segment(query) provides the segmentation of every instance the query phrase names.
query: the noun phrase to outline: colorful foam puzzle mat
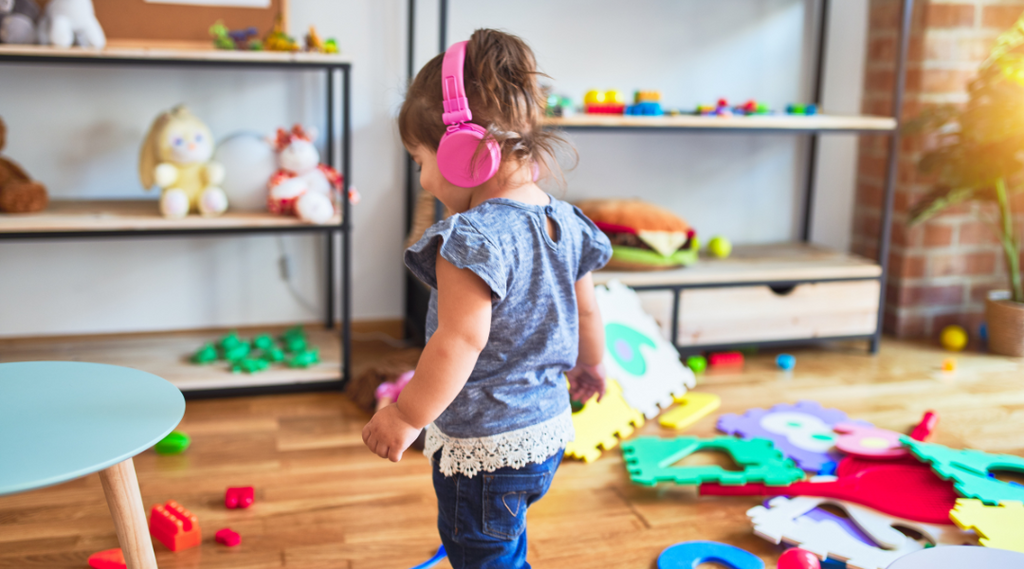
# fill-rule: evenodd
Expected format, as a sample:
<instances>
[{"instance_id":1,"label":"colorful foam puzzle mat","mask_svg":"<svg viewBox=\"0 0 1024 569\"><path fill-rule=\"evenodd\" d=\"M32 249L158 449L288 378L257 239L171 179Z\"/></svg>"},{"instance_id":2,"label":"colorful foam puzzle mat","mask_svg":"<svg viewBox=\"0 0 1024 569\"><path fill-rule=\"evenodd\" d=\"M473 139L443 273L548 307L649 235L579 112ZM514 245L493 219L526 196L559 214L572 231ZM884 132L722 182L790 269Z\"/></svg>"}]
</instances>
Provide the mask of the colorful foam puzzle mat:
<instances>
[{"instance_id":1,"label":"colorful foam puzzle mat","mask_svg":"<svg viewBox=\"0 0 1024 569\"><path fill-rule=\"evenodd\" d=\"M441 545L435 555L428 560L423 563L416 565L411 569L429 569L435 566L443 560L447 556L446 551L443 545Z\"/></svg>"},{"instance_id":2,"label":"colorful foam puzzle mat","mask_svg":"<svg viewBox=\"0 0 1024 569\"><path fill-rule=\"evenodd\" d=\"M955 508L950 512L950 517L957 526L965 530L972 529L979 535L979 543L983 546L1024 553L1024 503L1013 501L1002 502L997 506L988 506L976 499L957 499Z\"/></svg>"},{"instance_id":3,"label":"colorful foam puzzle mat","mask_svg":"<svg viewBox=\"0 0 1024 569\"><path fill-rule=\"evenodd\" d=\"M890 565L888 569L1018 569L1024 566L1024 554L1012 551L973 546L953 546L949 547L925 549L900 558Z\"/></svg>"},{"instance_id":4,"label":"colorful foam puzzle mat","mask_svg":"<svg viewBox=\"0 0 1024 569\"><path fill-rule=\"evenodd\" d=\"M885 459L898 458L907 456L908 452L900 443L901 435L893 431L872 427L868 427L847 423L841 423L834 426L834 431L840 434L835 444L837 449L847 454L864 458Z\"/></svg>"},{"instance_id":5,"label":"colorful foam puzzle mat","mask_svg":"<svg viewBox=\"0 0 1024 569\"><path fill-rule=\"evenodd\" d=\"M780 404L768 409L757 408L746 411L743 415L727 414L721 416L717 424L718 431L745 439L760 438L771 440L785 456L792 459L804 470L817 473L828 463L837 462L843 457L834 447L837 436L832 428L839 423L848 423L869 428L870 423L859 421L851 421L845 413L836 409L825 408L813 401L800 401L795 404Z\"/></svg>"},{"instance_id":6,"label":"colorful foam puzzle mat","mask_svg":"<svg viewBox=\"0 0 1024 569\"><path fill-rule=\"evenodd\" d=\"M996 505L1004 501L1024 501L1024 486L1011 484L988 476L991 471L1010 471L1024 474L1024 458L1012 455L996 455L970 449L962 450L951 449L942 445L917 441L909 437L902 437L901 441L913 455L930 464L935 473L944 479L953 481L956 491L965 498L977 499L989 505Z\"/></svg>"},{"instance_id":7,"label":"colorful foam puzzle mat","mask_svg":"<svg viewBox=\"0 0 1024 569\"><path fill-rule=\"evenodd\" d=\"M665 427L679 430L687 428L719 408L722 400L718 395L705 393L698 393L690 391L681 397L675 399L677 406L662 414L659 419L659 423Z\"/></svg>"},{"instance_id":8,"label":"colorful foam puzzle mat","mask_svg":"<svg viewBox=\"0 0 1024 569\"><path fill-rule=\"evenodd\" d=\"M623 454L632 483L654 487L659 482L674 482L681 485L699 485L713 481L728 486L762 482L769 486L783 486L803 478L803 472L790 460L783 457L770 441L762 439L743 440L730 437L703 439L695 437L661 438L655 437L641 437L622 444ZM678 461L697 452L710 450L727 452L742 470L738 472L728 470L717 465L683 466L672 466Z\"/></svg>"},{"instance_id":9,"label":"colorful foam puzzle mat","mask_svg":"<svg viewBox=\"0 0 1024 569\"><path fill-rule=\"evenodd\" d=\"M695 569L703 563L717 563L732 569L765 569L765 564L759 557L747 551L728 544L712 541L690 541L673 545L663 551L658 559L657 565L658 569Z\"/></svg>"},{"instance_id":10,"label":"colorful foam puzzle mat","mask_svg":"<svg viewBox=\"0 0 1024 569\"><path fill-rule=\"evenodd\" d=\"M642 427L645 422L643 415L629 406L623 398L621 388L615 380L608 379L605 394L599 402L596 395L579 411L571 415L575 432L575 439L566 445L565 455L591 463L602 455L602 450L608 450L617 446L620 439L625 439L632 435L634 429Z\"/></svg>"}]
</instances>

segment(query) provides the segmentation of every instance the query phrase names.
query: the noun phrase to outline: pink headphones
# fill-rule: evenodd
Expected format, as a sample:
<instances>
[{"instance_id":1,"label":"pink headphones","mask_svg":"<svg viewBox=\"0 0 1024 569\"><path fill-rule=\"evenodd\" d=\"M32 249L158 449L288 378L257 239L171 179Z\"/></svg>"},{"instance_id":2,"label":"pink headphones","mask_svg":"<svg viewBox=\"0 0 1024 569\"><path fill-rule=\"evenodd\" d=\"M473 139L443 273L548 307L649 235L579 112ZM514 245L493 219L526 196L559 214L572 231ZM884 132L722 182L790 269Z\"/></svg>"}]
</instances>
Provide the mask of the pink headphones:
<instances>
[{"instance_id":1,"label":"pink headphones","mask_svg":"<svg viewBox=\"0 0 1024 569\"><path fill-rule=\"evenodd\" d=\"M487 139L484 149L477 155L477 148L486 135L486 129L471 123L472 115L465 92L464 81L464 70L467 41L454 43L446 52L442 66L443 106L443 123L449 127L439 143L437 158L439 170L448 181L457 186L466 188L478 186L493 177L501 165L501 151L497 142L492 139Z\"/></svg>"}]
</instances>

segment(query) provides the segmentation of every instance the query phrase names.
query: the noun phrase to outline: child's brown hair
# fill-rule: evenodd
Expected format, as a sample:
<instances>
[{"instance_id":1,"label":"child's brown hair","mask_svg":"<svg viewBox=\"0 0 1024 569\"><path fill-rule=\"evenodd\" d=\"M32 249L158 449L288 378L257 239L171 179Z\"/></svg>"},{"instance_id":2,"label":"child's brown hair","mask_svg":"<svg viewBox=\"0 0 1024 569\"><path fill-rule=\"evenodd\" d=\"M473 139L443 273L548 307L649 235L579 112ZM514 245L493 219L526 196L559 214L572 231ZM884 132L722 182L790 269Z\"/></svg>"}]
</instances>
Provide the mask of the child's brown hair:
<instances>
[{"instance_id":1,"label":"child's brown hair","mask_svg":"<svg viewBox=\"0 0 1024 569\"><path fill-rule=\"evenodd\" d=\"M548 170L559 172L555 148L560 144L571 148L560 135L541 126L546 101L537 79L540 75L533 52L519 37L492 29L478 29L468 40L464 73L466 95L473 115L472 123L487 129L487 137L497 142L502 150L502 163L513 160L525 165L531 162L545 165ZM447 127L443 122L442 65L444 54L439 54L423 67L410 85L398 119L400 135L406 146L423 146L436 152Z\"/></svg>"}]
</instances>

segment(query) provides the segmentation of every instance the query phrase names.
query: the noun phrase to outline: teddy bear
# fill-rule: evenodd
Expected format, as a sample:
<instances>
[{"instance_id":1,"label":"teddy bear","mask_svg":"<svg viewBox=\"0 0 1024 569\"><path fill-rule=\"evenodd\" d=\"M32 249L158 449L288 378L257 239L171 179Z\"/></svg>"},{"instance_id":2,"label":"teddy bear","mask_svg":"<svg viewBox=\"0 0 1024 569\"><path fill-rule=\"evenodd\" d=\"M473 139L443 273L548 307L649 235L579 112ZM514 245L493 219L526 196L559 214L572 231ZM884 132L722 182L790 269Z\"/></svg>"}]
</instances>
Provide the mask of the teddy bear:
<instances>
[{"instance_id":1,"label":"teddy bear","mask_svg":"<svg viewBox=\"0 0 1024 569\"><path fill-rule=\"evenodd\" d=\"M38 38L40 44L68 48L76 44L82 47L102 49L106 43L106 38L103 30L95 15L94 7L91 0L51 0L46 6L38 27Z\"/></svg>"},{"instance_id":2,"label":"teddy bear","mask_svg":"<svg viewBox=\"0 0 1024 569\"><path fill-rule=\"evenodd\" d=\"M28 213L41 211L48 206L48 196L45 187L40 183L32 180L28 175L19 165L12 161L0 156L0 212L7 213ZM6 125L0 118L0 152L4 148L6 140Z\"/></svg>"},{"instance_id":3,"label":"teddy bear","mask_svg":"<svg viewBox=\"0 0 1024 569\"><path fill-rule=\"evenodd\" d=\"M0 43L15 44L35 44L37 35L36 24L40 11L34 0L0 0Z\"/></svg>"},{"instance_id":4,"label":"teddy bear","mask_svg":"<svg viewBox=\"0 0 1024 569\"><path fill-rule=\"evenodd\" d=\"M314 127L306 129L296 124L290 132L279 128L273 143L277 154L278 170L271 178L268 184L268 210L272 213L287 215L293 214L309 224L328 224L335 214L334 199L342 184L341 175L334 169L320 162L319 154L313 143L318 133Z\"/></svg>"},{"instance_id":5,"label":"teddy bear","mask_svg":"<svg viewBox=\"0 0 1024 569\"><path fill-rule=\"evenodd\" d=\"M214 151L213 136L208 127L191 113L185 106L180 105L163 113L152 124L140 150L139 169L140 180L144 188L148 189L155 185L161 188L160 210L163 216L169 218L183 218L191 212L197 212L206 217L221 215L229 207L225 192L219 187L224 179L224 166L210 160Z\"/></svg>"}]
</instances>

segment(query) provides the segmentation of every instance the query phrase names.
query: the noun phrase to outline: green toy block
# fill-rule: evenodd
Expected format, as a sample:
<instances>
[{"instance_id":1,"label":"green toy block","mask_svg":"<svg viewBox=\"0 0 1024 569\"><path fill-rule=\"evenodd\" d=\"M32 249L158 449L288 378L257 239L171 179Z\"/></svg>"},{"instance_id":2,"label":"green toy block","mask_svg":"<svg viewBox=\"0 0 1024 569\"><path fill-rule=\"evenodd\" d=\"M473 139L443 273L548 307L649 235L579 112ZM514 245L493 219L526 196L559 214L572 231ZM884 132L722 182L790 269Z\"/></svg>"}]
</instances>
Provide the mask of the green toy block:
<instances>
[{"instance_id":1,"label":"green toy block","mask_svg":"<svg viewBox=\"0 0 1024 569\"><path fill-rule=\"evenodd\" d=\"M1012 484L989 477L989 473L995 471L1008 471L1024 474L1024 458L1012 455L997 455L969 449L956 450L938 444L921 442L905 436L900 438L901 443L920 460L930 463L933 471L942 478L953 481L955 490L966 498L978 499L988 505L996 506L1003 501L1024 501L1024 486Z\"/></svg>"},{"instance_id":2,"label":"green toy block","mask_svg":"<svg viewBox=\"0 0 1024 569\"><path fill-rule=\"evenodd\" d=\"M687 367L696 374L700 374L704 372L708 365L707 359L704 356L698 355L687 357L686 362Z\"/></svg>"},{"instance_id":3,"label":"green toy block","mask_svg":"<svg viewBox=\"0 0 1024 569\"><path fill-rule=\"evenodd\" d=\"M281 362L286 358L283 350L273 345L271 348L263 349L260 358L272 363Z\"/></svg>"},{"instance_id":4,"label":"green toy block","mask_svg":"<svg viewBox=\"0 0 1024 569\"><path fill-rule=\"evenodd\" d=\"M291 328L284 332L281 337L282 341L287 341L293 338L301 338L306 339L306 334L302 326L300 325Z\"/></svg>"},{"instance_id":5,"label":"green toy block","mask_svg":"<svg viewBox=\"0 0 1024 569\"><path fill-rule=\"evenodd\" d=\"M218 343L218 347L225 351L233 349L246 342L240 339L236 331L232 331L224 336Z\"/></svg>"},{"instance_id":6,"label":"green toy block","mask_svg":"<svg viewBox=\"0 0 1024 569\"><path fill-rule=\"evenodd\" d=\"M267 370L271 364L267 361L259 358L250 358L246 357L233 362L231 370L236 373L244 372L249 374L256 373Z\"/></svg>"},{"instance_id":7,"label":"green toy block","mask_svg":"<svg viewBox=\"0 0 1024 569\"><path fill-rule=\"evenodd\" d=\"M192 363L203 365L215 362L219 359L218 353L213 343L207 343L194 354L191 358Z\"/></svg>"},{"instance_id":8,"label":"green toy block","mask_svg":"<svg viewBox=\"0 0 1024 569\"><path fill-rule=\"evenodd\" d=\"M303 337L284 338L284 350L290 353L301 353L306 351L309 347L307 340Z\"/></svg>"},{"instance_id":9,"label":"green toy block","mask_svg":"<svg viewBox=\"0 0 1024 569\"><path fill-rule=\"evenodd\" d=\"M264 351L268 350L272 348L276 348L276 343L273 337L269 334L262 334L255 337L252 342L253 346L259 349Z\"/></svg>"},{"instance_id":10,"label":"green toy block","mask_svg":"<svg viewBox=\"0 0 1024 569\"><path fill-rule=\"evenodd\" d=\"M179 454L183 452L189 447L191 440L187 434L179 431L173 431L157 443L154 448L155 452L162 455L168 455Z\"/></svg>"},{"instance_id":11,"label":"green toy block","mask_svg":"<svg viewBox=\"0 0 1024 569\"><path fill-rule=\"evenodd\" d=\"M241 343L234 345L230 348L223 348L223 359L224 359L230 362L236 362L245 358L249 355L251 348L250 344L247 342L241 342Z\"/></svg>"},{"instance_id":12,"label":"green toy block","mask_svg":"<svg viewBox=\"0 0 1024 569\"><path fill-rule=\"evenodd\" d=\"M288 361L287 365L291 368L306 368L319 362L319 350L314 348L310 350L302 351L295 353L292 358Z\"/></svg>"},{"instance_id":13,"label":"green toy block","mask_svg":"<svg viewBox=\"0 0 1024 569\"><path fill-rule=\"evenodd\" d=\"M671 481L683 485L697 485L710 482L735 486L753 483L761 483L771 486L784 486L803 479L804 473L792 460L784 457L771 441L764 439L743 440L731 437L721 437L710 439L700 439L695 437L662 438L654 437L641 437L621 444L631 481L639 485L653 486L662 481ZM743 470L739 472L730 471L716 465L686 466L672 466L678 461L696 452L709 450L723 451L728 453Z\"/></svg>"}]
</instances>

